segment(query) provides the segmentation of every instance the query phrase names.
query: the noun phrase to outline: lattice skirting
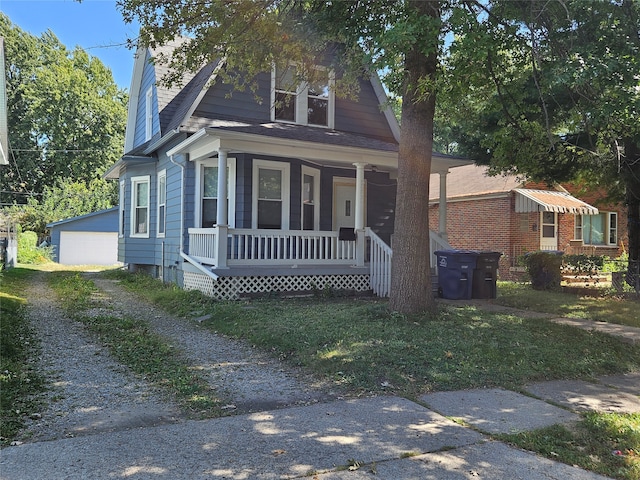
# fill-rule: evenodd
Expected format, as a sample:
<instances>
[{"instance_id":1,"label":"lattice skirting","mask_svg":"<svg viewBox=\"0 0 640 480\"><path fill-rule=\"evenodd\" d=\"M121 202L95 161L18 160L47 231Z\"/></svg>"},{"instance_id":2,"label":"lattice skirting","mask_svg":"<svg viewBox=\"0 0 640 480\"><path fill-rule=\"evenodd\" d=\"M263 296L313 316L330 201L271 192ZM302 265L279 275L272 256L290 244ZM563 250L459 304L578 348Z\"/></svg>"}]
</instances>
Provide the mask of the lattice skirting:
<instances>
[{"instance_id":1,"label":"lattice skirting","mask_svg":"<svg viewBox=\"0 0 640 480\"><path fill-rule=\"evenodd\" d=\"M321 290L328 288L339 290L366 291L370 289L369 274L321 275L254 276L244 277L220 277L217 281L206 275L190 272L184 272L184 289L189 290L198 290L209 296L222 300L228 300L237 299L245 295L254 294L267 294L271 292L291 292Z\"/></svg>"}]
</instances>

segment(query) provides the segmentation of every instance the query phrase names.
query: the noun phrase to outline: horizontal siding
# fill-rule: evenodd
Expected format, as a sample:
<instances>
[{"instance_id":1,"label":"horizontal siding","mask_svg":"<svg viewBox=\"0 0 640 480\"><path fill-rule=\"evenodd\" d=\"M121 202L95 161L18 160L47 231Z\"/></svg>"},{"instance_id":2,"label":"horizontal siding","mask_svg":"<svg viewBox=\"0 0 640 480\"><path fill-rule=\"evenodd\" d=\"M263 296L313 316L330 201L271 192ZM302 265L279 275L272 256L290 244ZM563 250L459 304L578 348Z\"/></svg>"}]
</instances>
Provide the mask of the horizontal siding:
<instances>
[{"instance_id":1,"label":"horizontal siding","mask_svg":"<svg viewBox=\"0 0 640 480\"><path fill-rule=\"evenodd\" d=\"M118 260L130 264L144 264L149 265L154 263L154 251L157 220L157 205L155 200L157 187L157 178L155 165L140 166L130 167L122 178L125 180L125 195L126 199L125 208L125 237L122 239L124 244L122 249L119 248L119 255ZM130 236L131 230L131 207L132 203L131 198L132 191L131 186L131 177L150 175L150 181L149 238L135 238Z\"/></svg>"},{"instance_id":2,"label":"horizontal siding","mask_svg":"<svg viewBox=\"0 0 640 480\"><path fill-rule=\"evenodd\" d=\"M347 98L336 98L335 130L342 131L372 137L394 141L393 134L389 126L385 116L381 110L380 104L370 81L360 80L360 90L355 99Z\"/></svg>"},{"instance_id":3,"label":"horizontal siding","mask_svg":"<svg viewBox=\"0 0 640 480\"><path fill-rule=\"evenodd\" d=\"M214 119L233 119L251 122L264 123L270 122L271 79L269 74L261 74L259 78L259 87L256 93L249 90L241 91L234 91L231 86L222 84L220 79L208 90L195 112L195 116ZM356 98L336 98L335 119L335 130L393 141L394 137L385 117L380 108L379 102L372 85L369 81L360 80L360 90Z\"/></svg>"},{"instance_id":4,"label":"horizontal siding","mask_svg":"<svg viewBox=\"0 0 640 480\"><path fill-rule=\"evenodd\" d=\"M259 76L259 90L255 93L247 89L243 91L235 90L231 86L223 84L220 79L209 89L195 111L193 115L208 118L230 118L263 123L270 122L270 75L264 74ZM257 102L256 95L260 98L261 102Z\"/></svg>"},{"instance_id":5,"label":"horizontal siding","mask_svg":"<svg viewBox=\"0 0 640 480\"><path fill-rule=\"evenodd\" d=\"M134 138L134 148L145 143L146 123L146 93L150 86L153 88L153 132L154 134L160 131L158 109L157 94L155 86L156 82L155 70L153 64L149 62L149 52L147 51L138 100L136 119Z\"/></svg>"}]
</instances>

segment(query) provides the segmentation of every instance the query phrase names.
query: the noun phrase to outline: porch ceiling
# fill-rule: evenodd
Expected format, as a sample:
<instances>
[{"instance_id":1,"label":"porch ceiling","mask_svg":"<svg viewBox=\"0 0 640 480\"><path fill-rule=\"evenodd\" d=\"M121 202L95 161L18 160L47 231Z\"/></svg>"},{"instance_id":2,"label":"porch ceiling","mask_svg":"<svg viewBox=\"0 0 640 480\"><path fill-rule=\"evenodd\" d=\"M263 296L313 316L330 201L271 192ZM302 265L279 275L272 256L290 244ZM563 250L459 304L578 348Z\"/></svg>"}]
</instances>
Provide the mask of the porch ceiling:
<instances>
[{"instance_id":1,"label":"porch ceiling","mask_svg":"<svg viewBox=\"0 0 640 480\"><path fill-rule=\"evenodd\" d=\"M215 127L207 127L201 129L167 152L167 155L188 154L191 162L217 155L218 149L227 150L230 157L235 153L251 153L257 155L263 155L299 158L324 165L341 167L350 166L355 163L363 163L392 172L397 170L398 154L396 145L369 139L370 148L345 144L350 142L340 138L341 143L312 141L261 134L249 133ZM434 152L432 160L432 172L447 172L449 168L472 163L466 159L441 155ZM279 131L279 124L260 125L261 131ZM339 132L324 131L319 134L329 139L342 136ZM360 136L357 141L364 142Z\"/></svg>"},{"instance_id":2,"label":"porch ceiling","mask_svg":"<svg viewBox=\"0 0 640 480\"><path fill-rule=\"evenodd\" d=\"M513 189L516 193L516 212L520 213L541 211L589 215L598 215L598 209L574 197L567 192L557 191L550 191L526 189Z\"/></svg>"}]
</instances>

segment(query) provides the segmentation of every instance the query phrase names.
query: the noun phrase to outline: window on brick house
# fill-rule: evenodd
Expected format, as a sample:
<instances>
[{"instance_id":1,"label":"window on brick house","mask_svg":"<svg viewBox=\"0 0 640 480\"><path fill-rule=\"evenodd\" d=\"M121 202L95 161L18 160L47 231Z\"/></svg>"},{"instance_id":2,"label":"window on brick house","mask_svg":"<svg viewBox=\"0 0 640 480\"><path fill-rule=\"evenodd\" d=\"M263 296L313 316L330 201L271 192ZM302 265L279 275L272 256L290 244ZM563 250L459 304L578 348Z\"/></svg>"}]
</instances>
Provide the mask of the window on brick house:
<instances>
[{"instance_id":1,"label":"window on brick house","mask_svg":"<svg viewBox=\"0 0 640 480\"><path fill-rule=\"evenodd\" d=\"M618 216L616 212L602 212L597 215L575 215L575 230L574 235L577 240L582 240L585 245L617 245L618 241Z\"/></svg>"}]
</instances>

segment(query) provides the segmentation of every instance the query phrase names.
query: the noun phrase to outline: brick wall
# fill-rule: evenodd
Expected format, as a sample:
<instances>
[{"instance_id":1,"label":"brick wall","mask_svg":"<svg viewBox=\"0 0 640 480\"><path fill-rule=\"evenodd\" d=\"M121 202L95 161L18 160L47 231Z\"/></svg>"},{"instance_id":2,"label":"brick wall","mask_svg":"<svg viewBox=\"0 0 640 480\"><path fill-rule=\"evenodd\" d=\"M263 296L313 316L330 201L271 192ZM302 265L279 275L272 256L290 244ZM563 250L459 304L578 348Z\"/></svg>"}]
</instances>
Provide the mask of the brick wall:
<instances>
[{"instance_id":1,"label":"brick wall","mask_svg":"<svg viewBox=\"0 0 640 480\"><path fill-rule=\"evenodd\" d=\"M495 251L503 253L500 262L499 278L505 280L518 280L522 274L513 269L519 257L527 252L536 251L540 248L540 226L541 217L539 212L515 213L515 192L503 197L447 202L447 239L454 249L465 249ZM619 248L597 247L593 254L617 257L622 251L622 244L626 245L627 220L625 211L618 206L599 205L600 211L618 211ZM570 241L574 239L575 219L574 214L558 213L558 249L570 253L582 253L570 250ZM438 232L439 209L436 203L430 207L429 214L430 229ZM585 198L586 203L595 204ZM537 185L541 190L544 185Z\"/></svg>"},{"instance_id":2,"label":"brick wall","mask_svg":"<svg viewBox=\"0 0 640 480\"><path fill-rule=\"evenodd\" d=\"M512 200L508 197L487 199L477 199L466 201L447 202L447 239L454 249L467 249L499 252L503 254L500 261L499 279L508 279L511 247L513 215ZM429 218L430 228L438 232L439 214L438 204L430 207Z\"/></svg>"}]
</instances>

